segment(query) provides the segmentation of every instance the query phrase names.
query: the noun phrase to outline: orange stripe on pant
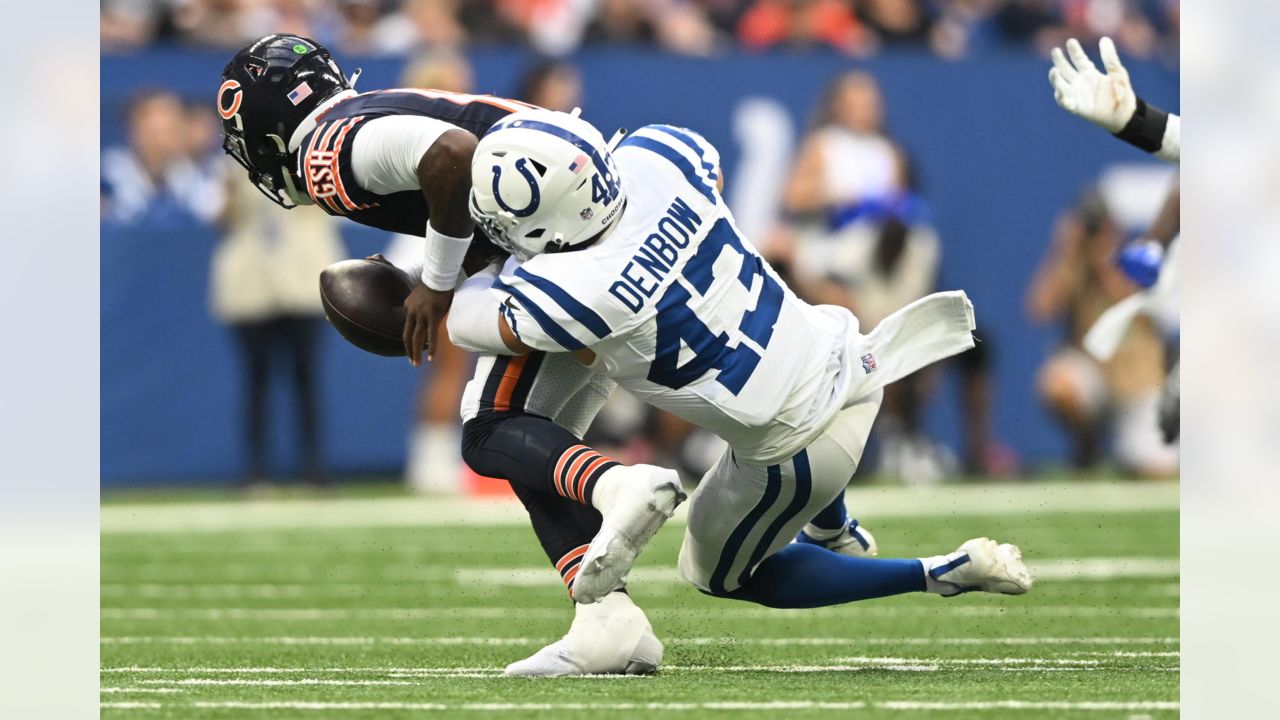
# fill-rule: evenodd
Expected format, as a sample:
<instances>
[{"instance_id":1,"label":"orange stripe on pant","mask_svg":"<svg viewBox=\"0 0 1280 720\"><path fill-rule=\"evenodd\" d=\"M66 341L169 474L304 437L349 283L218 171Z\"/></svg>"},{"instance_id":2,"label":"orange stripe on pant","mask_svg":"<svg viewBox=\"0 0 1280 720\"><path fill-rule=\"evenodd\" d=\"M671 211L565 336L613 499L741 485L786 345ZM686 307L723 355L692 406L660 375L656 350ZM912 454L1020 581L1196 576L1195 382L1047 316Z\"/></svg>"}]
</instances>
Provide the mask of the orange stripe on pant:
<instances>
[{"instance_id":1,"label":"orange stripe on pant","mask_svg":"<svg viewBox=\"0 0 1280 720\"><path fill-rule=\"evenodd\" d=\"M582 545L565 554L556 564L556 571L563 573L565 567L573 561L585 554L590 545Z\"/></svg>"},{"instance_id":2,"label":"orange stripe on pant","mask_svg":"<svg viewBox=\"0 0 1280 720\"><path fill-rule=\"evenodd\" d=\"M564 451L557 462L556 467L553 473L553 485L558 493L567 497L567 490L562 486L561 481L565 464L568 458L576 452L580 450L587 449L585 445L579 444L571 447Z\"/></svg>"},{"instance_id":3,"label":"orange stripe on pant","mask_svg":"<svg viewBox=\"0 0 1280 720\"><path fill-rule=\"evenodd\" d=\"M581 502L586 502L585 495L586 483L593 473L601 466L611 461L611 458L602 455L598 455L595 460L582 470L578 477L577 482L576 493Z\"/></svg>"},{"instance_id":4,"label":"orange stripe on pant","mask_svg":"<svg viewBox=\"0 0 1280 720\"><path fill-rule=\"evenodd\" d=\"M564 581L568 590L570 597L573 597L572 584L582 565L579 564L571 569L564 577Z\"/></svg>"},{"instance_id":5,"label":"orange stripe on pant","mask_svg":"<svg viewBox=\"0 0 1280 720\"><path fill-rule=\"evenodd\" d=\"M563 480L563 484L568 498L582 502L582 498L574 494L575 488L575 483L582 468L593 460L602 456L594 450L588 450L572 462L566 470Z\"/></svg>"},{"instance_id":6,"label":"orange stripe on pant","mask_svg":"<svg viewBox=\"0 0 1280 720\"><path fill-rule=\"evenodd\" d=\"M494 411L507 411L511 409L511 401L515 386L520 378L529 355L515 356L509 361L495 394Z\"/></svg>"}]
</instances>

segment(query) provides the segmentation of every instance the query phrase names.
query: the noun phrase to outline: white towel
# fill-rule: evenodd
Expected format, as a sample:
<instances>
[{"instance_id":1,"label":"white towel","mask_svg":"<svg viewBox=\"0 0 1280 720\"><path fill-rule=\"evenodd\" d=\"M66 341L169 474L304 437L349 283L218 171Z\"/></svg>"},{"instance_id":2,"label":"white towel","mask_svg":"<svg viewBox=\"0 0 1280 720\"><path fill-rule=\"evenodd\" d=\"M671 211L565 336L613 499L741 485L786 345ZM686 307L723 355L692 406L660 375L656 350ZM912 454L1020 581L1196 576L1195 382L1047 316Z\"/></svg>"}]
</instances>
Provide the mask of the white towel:
<instances>
[{"instance_id":1,"label":"white towel","mask_svg":"<svg viewBox=\"0 0 1280 720\"><path fill-rule=\"evenodd\" d=\"M851 382L845 405L847 407L889 384L930 364L973 348L975 343L972 333L976 326L973 305L964 291L947 291L926 296L889 315L868 334L855 336L849 350L861 363L861 377Z\"/></svg>"}]
</instances>

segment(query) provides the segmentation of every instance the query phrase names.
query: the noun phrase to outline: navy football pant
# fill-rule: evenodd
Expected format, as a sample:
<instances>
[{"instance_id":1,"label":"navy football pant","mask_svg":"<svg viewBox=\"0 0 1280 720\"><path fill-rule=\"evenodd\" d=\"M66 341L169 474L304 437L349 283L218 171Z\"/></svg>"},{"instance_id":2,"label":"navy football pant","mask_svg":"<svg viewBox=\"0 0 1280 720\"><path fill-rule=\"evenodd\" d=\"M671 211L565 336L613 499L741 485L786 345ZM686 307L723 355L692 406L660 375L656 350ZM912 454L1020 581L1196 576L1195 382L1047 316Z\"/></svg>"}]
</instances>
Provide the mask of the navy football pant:
<instances>
[{"instance_id":1,"label":"navy football pant","mask_svg":"<svg viewBox=\"0 0 1280 720\"><path fill-rule=\"evenodd\" d=\"M567 476L565 465L578 465L575 475L585 479L604 471L598 467L590 473L586 469L592 465L611 467L617 463L595 454L570 432L545 418L520 412L491 412L479 415L463 425L462 458L473 470L483 475L506 479L528 512L533 529L548 558L571 591L582 556L601 525L601 514L593 507L582 503L561 491L566 485L558 480Z\"/></svg>"}]
</instances>

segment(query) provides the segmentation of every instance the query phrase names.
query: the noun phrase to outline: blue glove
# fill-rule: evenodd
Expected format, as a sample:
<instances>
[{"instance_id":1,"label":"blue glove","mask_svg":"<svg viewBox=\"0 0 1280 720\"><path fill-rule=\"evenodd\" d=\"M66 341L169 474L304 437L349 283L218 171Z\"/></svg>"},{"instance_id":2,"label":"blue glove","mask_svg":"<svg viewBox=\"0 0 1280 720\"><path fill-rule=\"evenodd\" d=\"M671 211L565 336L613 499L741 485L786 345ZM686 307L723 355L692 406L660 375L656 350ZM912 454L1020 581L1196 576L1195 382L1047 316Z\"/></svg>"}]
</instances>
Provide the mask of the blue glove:
<instances>
[{"instance_id":1,"label":"blue glove","mask_svg":"<svg viewBox=\"0 0 1280 720\"><path fill-rule=\"evenodd\" d=\"M1155 284L1159 276L1164 254L1164 248L1157 241L1139 239L1123 247L1116 256L1116 263L1126 276L1142 288L1149 288Z\"/></svg>"}]
</instances>

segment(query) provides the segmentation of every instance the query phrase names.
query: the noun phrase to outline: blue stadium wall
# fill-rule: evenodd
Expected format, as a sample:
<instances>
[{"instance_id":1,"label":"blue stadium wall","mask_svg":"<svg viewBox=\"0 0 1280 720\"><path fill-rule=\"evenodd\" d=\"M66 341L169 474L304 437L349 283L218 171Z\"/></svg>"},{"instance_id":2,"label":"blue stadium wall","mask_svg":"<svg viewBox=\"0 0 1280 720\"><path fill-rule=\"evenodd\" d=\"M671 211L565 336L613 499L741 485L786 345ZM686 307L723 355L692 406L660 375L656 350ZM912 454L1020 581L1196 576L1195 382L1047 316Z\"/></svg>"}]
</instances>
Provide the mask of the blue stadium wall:
<instances>
[{"instance_id":1,"label":"blue stadium wall","mask_svg":"<svg viewBox=\"0 0 1280 720\"><path fill-rule=\"evenodd\" d=\"M975 301L980 332L994 337L997 433L1031 465L1053 464L1065 458L1066 444L1033 396L1034 370L1060 334L1059 328L1034 328L1024 319L1023 300L1028 280L1047 243L1055 217L1110 162L1145 162L1141 154L1064 115L1052 102L1043 60L1011 54L950 63L919 55L889 55L862 62L823 53L731 54L708 60L677 57L646 49L585 50L573 58L584 74L586 116L605 129L664 122L695 128L720 148L728 182L733 183L740 153L732 128L732 109L747 97L771 98L787 111L797 132L804 128L828 78L843 70L862 66L880 78L888 105L888 125L913 157L943 242L943 286L964 288ZM239 474L241 459L238 358L228 331L213 320L208 309L208 264L217 233L175 221L172 227L102 227L101 377L102 479L104 486L228 480ZM322 364L327 455L334 472L385 472L401 466L419 379L406 363L361 354L327 331ZM170 50L102 58L101 128L103 145L123 142L123 110L130 96L144 87L167 87L191 99L212 99L226 54ZM490 49L471 52L479 91L509 96L534 57L518 50ZM1130 74L1147 99L1173 111L1178 107L1178 74L1158 65L1133 62ZM931 404L927 421L935 436L958 448L963 418L949 377ZM363 67L362 89L395 86L402 60L342 58L346 67ZM347 223L344 232L352 256L378 251L386 240L379 234ZM292 456L291 430L281 412L274 419L277 456Z\"/></svg>"}]
</instances>

